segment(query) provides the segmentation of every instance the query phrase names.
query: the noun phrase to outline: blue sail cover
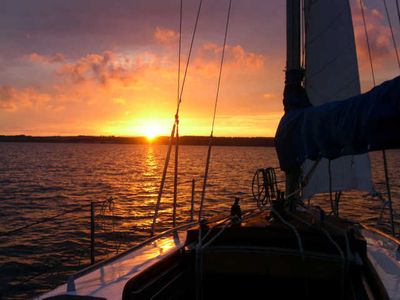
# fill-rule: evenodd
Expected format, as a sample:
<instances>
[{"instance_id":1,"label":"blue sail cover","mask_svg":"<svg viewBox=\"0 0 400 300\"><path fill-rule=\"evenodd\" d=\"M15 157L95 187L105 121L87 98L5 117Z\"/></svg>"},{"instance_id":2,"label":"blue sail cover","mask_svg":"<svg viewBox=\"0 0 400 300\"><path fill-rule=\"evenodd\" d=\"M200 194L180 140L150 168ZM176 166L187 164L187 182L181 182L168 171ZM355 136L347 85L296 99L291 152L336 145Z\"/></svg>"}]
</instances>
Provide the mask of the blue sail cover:
<instances>
[{"instance_id":1,"label":"blue sail cover","mask_svg":"<svg viewBox=\"0 0 400 300\"><path fill-rule=\"evenodd\" d=\"M320 158L334 159L342 156L359 154L375 150L400 148L400 76L379 85L368 92L345 100L332 102L316 107L311 106L303 93L299 92L297 86L294 91L286 87L284 97L285 113L280 122L275 138L275 143L281 168L285 171L299 167L307 159L316 160Z\"/></svg>"}]
</instances>

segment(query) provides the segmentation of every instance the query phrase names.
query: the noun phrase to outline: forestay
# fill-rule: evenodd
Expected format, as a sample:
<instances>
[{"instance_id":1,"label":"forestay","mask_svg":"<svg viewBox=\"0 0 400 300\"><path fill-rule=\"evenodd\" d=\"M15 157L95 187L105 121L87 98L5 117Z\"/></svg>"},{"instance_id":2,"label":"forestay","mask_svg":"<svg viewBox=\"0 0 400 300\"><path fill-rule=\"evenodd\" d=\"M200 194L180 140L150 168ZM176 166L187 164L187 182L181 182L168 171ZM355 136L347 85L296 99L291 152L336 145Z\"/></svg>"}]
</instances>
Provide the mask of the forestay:
<instances>
[{"instance_id":1,"label":"forestay","mask_svg":"<svg viewBox=\"0 0 400 300\"><path fill-rule=\"evenodd\" d=\"M349 98L360 93L359 77L350 5L348 0L305 0L305 22L306 40L305 51L306 55L305 76L306 90L313 107L336 100ZM331 161L331 170L329 174L328 159L322 158L304 190L303 197L307 198L317 193L348 190L354 189L370 191L372 187L369 156L366 154L341 157ZM309 159L302 166L305 175L315 163ZM332 185L330 189L330 177Z\"/></svg>"}]
</instances>

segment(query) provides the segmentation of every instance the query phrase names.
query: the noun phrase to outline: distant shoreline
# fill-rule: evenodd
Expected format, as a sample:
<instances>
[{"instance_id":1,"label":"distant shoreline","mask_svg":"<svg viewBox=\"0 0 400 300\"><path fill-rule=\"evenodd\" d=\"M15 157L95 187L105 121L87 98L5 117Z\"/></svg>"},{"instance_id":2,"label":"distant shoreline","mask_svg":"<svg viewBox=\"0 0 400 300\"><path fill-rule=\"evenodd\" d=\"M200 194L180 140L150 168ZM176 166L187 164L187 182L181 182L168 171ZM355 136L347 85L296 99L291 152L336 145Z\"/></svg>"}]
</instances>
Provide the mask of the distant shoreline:
<instances>
[{"instance_id":1,"label":"distant shoreline","mask_svg":"<svg viewBox=\"0 0 400 300\"><path fill-rule=\"evenodd\" d=\"M169 137L163 136L155 138L153 141L149 142L146 137L127 137L105 136L46 136L10 135L0 135L0 142L33 143L76 143L99 144L156 144L165 145L169 143ZM240 146L263 147L274 147L274 137L213 137L213 145L218 146ZM182 145L195 145L204 146L209 144L209 137L205 136L181 136L178 142Z\"/></svg>"}]
</instances>

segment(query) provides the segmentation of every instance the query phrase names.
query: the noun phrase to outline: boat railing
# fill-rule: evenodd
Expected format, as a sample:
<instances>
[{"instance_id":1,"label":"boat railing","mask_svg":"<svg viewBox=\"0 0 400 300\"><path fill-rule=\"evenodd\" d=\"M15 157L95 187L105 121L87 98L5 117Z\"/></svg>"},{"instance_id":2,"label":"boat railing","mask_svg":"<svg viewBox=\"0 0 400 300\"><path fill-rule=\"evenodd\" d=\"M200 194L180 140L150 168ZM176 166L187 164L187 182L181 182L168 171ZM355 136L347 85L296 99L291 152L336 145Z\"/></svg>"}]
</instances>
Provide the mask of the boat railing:
<instances>
[{"instance_id":1,"label":"boat railing","mask_svg":"<svg viewBox=\"0 0 400 300\"><path fill-rule=\"evenodd\" d=\"M55 286L65 281L65 278L60 278L69 275L89 266L94 266L97 260L101 261L110 256L118 255L122 248L127 249L132 245L127 243L123 248L122 242L132 242L132 239L118 238L112 247L109 241L113 236L115 225L115 220L117 216L114 211L114 199L111 197L103 201L92 201L86 204L82 204L73 208L64 210L42 218L14 229L0 232L0 241L6 244L8 240L12 240L14 244L18 244L18 236L29 234L33 234L43 228L53 228L67 222L87 222L89 230L81 230L81 233L71 241L65 241L67 245L65 249L53 249L58 255L51 255L44 259L40 259L38 265L44 265L43 267L31 268L27 271L22 273L18 271L18 265L13 270L13 262L5 263L0 266L0 272L7 272L8 269L15 274L12 283L1 285L0 290L0 294L5 296L23 290L25 285L30 285L34 282L44 281L53 282ZM24 253L23 260L34 260L38 253L32 250L32 253ZM140 242L141 239L136 237L133 242ZM61 226L58 236L63 234L61 230ZM148 236L143 235L142 241ZM27 290L26 294L33 291ZM76 247L70 245L76 243ZM11 245L9 248L14 252Z\"/></svg>"},{"instance_id":2,"label":"boat railing","mask_svg":"<svg viewBox=\"0 0 400 300\"><path fill-rule=\"evenodd\" d=\"M110 197L103 201L92 201L61 211L8 231L0 231L0 241L6 241L10 239L16 240L18 236L29 234L45 228L52 228L56 225L58 234L62 234L63 224L70 222L83 222L87 224L86 230L81 230L81 235L73 240L77 247L69 245L64 249L55 249L58 255L45 255L51 258L47 260L40 259L39 264L46 267L31 270L15 277L12 283L3 285L0 289L0 293L4 295L11 294L35 283L47 281L54 287L62 283L72 274L77 278L98 267L107 261L116 259L125 253L120 253L126 250L130 252L142 246L142 243L151 241L184 227L191 226L198 223L196 219L197 208L195 188L196 180L191 181L192 186L190 204L190 209L185 211L186 217L181 218L180 224L166 231L166 226L160 227L162 232L149 238L146 226L142 229L142 233L138 234L131 230L127 236L120 230L118 220L123 219L121 210L121 216L117 213L119 205L114 198ZM240 197L244 215L256 208L253 196L249 194L241 193ZM148 215L145 223L148 225L152 215ZM227 213L219 218L229 218L229 213ZM24 259L30 259L30 254L24 254ZM24 293L32 293L32 287ZM0 269L6 270L7 266L2 265ZM160 215L164 222L166 217ZM38 253L32 253L32 258ZM232 203L235 198L232 194Z\"/></svg>"},{"instance_id":3,"label":"boat railing","mask_svg":"<svg viewBox=\"0 0 400 300\"><path fill-rule=\"evenodd\" d=\"M83 276L100 267L116 260L123 256L133 252L141 248L145 245L150 243L161 238L178 232L179 231L184 230L193 226L198 223L194 222L188 222L167 230L157 235L151 237L135 245L128 250L117 254L105 260L100 261L81 270L74 274L72 278L76 279Z\"/></svg>"},{"instance_id":4,"label":"boat railing","mask_svg":"<svg viewBox=\"0 0 400 300\"><path fill-rule=\"evenodd\" d=\"M365 194L357 197L363 201L357 201L353 196L341 196L341 198L350 197L348 201L340 200L332 206L337 208L336 214L338 217L341 210L340 217L349 217L363 225L369 225L369 227L377 228L391 235L395 238L399 238L400 215L395 208L390 209L389 202L390 200L386 199L384 193L377 193L375 190L373 193ZM315 197L307 204L321 205L328 214L335 214L330 205L323 196ZM358 211L357 216L351 215L355 208ZM366 212L367 216L363 216Z\"/></svg>"},{"instance_id":5,"label":"boat railing","mask_svg":"<svg viewBox=\"0 0 400 300\"><path fill-rule=\"evenodd\" d=\"M239 198L242 210L253 210L258 207L270 206L271 196L276 197L277 190L283 190L282 184L285 182L282 178L284 173L276 175L274 171L280 168L264 168L255 170L253 181L249 183L248 191L234 192L222 195L215 196L207 196L207 201L203 205L207 206L209 200L223 199L227 204L225 205L225 209L229 209L235 198ZM150 236L156 235L157 230L157 226L161 223L168 221L173 225L176 217L174 214L177 210L177 203L175 200L172 204L173 214L168 211L161 212L159 208L161 201L161 197L154 209ZM200 222L199 217L199 211L202 209L202 203L196 203L196 194L197 180L193 177L191 184L190 214L189 221L192 222ZM204 209L204 217L207 217L207 209ZM265 171L266 170L274 170L270 173ZM229 211L225 210L226 214L229 215ZM220 185L219 188L223 188Z\"/></svg>"}]
</instances>

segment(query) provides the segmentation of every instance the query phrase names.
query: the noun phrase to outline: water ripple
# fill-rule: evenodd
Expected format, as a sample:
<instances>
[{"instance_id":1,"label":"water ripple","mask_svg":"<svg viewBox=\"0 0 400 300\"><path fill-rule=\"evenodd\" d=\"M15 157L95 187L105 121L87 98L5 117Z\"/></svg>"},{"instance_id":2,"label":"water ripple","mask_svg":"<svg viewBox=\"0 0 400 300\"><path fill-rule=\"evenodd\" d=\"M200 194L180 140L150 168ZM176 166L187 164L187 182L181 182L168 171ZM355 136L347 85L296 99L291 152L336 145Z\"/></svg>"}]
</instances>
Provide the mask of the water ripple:
<instances>
[{"instance_id":1,"label":"water ripple","mask_svg":"<svg viewBox=\"0 0 400 300\"><path fill-rule=\"evenodd\" d=\"M158 192L166 150L166 146L139 145L1 143L0 148L0 279L0 295L6 299L23 299L45 291L66 280L67 275L90 263L90 201L96 202L96 259L103 259L132 246L148 237ZM278 165L275 150L271 148L229 147L215 147L213 151L205 203L205 213L207 217L215 213L228 212L235 196L245 199L251 194L252 175L257 168ZM182 146L180 152L178 211L178 223L187 221L190 215L192 179L196 179L195 194L195 211L199 208L207 147ZM371 223L377 222L376 213L381 207L379 200L353 192L344 194L342 201L342 214L359 220L364 219ZM171 205L173 201L173 165L171 163L161 204L158 231L171 227ZM400 151L388 151L393 198L400 199L399 169L400 165ZM12 236L1 236L1 233L50 217L70 209L80 209L74 215L67 215L22 231ZM380 192L385 190L381 153L372 153L373 174L375 186ZM322 196L314 201L329 208L329 203ZM252 201L242 200L242 207L247 208L256 206ZM395 208L399 209L399 203L395 201ZM112 198L112 203L105 201Z\"/></svg>"}]
</instances>

